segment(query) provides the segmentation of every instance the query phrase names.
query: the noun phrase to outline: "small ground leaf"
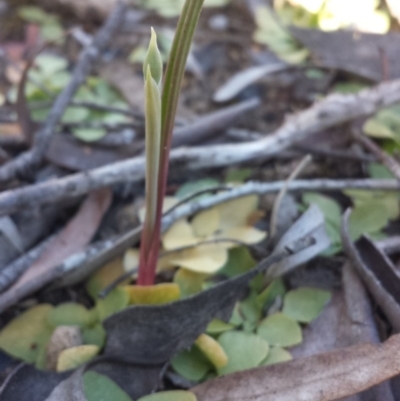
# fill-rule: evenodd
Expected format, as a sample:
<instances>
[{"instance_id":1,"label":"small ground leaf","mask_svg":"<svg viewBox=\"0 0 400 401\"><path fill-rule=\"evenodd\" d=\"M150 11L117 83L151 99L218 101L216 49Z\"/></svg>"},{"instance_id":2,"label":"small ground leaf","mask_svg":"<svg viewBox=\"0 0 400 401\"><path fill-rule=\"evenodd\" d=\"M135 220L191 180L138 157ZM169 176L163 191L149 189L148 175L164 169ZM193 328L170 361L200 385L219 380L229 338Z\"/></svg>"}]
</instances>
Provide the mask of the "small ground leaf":
<instances>
[{"instance_id":1,"label":"small ground leaf","mask_svg":"<svg viewBox=\"0 0 400 401\"><path fill-rule=\"evenodd\" d=\"M257 334L271 345L275 346L288 347L301 343L302 339L302 333L300 325L293 319L281 313L276 313L264 319L258 327Z\"/></svg>"},{"instance_id":2,"label":"small ground leaf","mask_svg":"<svg viewBox=\"0 0 400 401\"><path fill-rule=\"evenodd\" d=\"M120 257L108 263L95 273L91 276L86 285L86 289L90 295L94 299L92 300L97 300L99 292L104 289L107 285L111 284L114 280L121 276L125 271Z\"/></svg>"},{"instance_id":3,"label":"small ground leaf","mask_svg":"<svg viewBox=\"0 0 400 401\"><path fill-rule=\"evenodd\" d=\"M174 276L174 282L179 285L182 299L183 298L196 294L202 291L202 287L203 283L210 275L193 272L189 270L181 268L177 270Z\"/></svg>"},{"instance_id":4,"label":"small ground leaf","mask_svg":"<svg viewBox=\"0 0 400 401\"><path fill-rule=\"evenodd\" d=\"M350 215L349 226L350 237L354 240L358 239L363 233L367 233L376 232L380 230L386 226L388 222L388 214L382 211L380 205L374 202L369 203L364 203L356 206Z\"/></svg>"},{"instance_id":5,"label":"small ground leaf","mask_svg":"<svg viewBox=\"0 0 400 401\"><path fill-rule=\"evenodd\" d=\"M205 237L209 236L213 234L218 230L220 222L220 215L218 209L212 208L199 213L192 219L192 225L193 230L194 234L199 237Z\"/></svg>"},{"instance_id":6,"label":"small ground leaf","mask_svg":"<svg viewBox=\"0 0 400 401\"><path fill-rule=\"evenodd\" d=\"M92 327L88 327L84 328L82 333L83 335L83 340L85 344L92 345L96 345L100 348L102 348L105 342L106 337L106 333L104 328L103 328L102 324L98 323Z\"/></svg>"},{"instance_id":7,"label":"small ground leaf","mask_svg":"<svg viewBox=\"0 0 400 401\"><path fill-rule=\"evenodd\" d=\"M206 330L207 334L213 335L220 334L227 331L232 330L235 326L218 319L213 319L208 325Z\"/></svg>"},{"instance_id":8,"label":"small ground leaf","mask_svg":"<svg viewBox=\"0 0 400 401\"><path fill-rule=\"evenodd\" d=\"M84 390L87 401L133 401L116 383L106 376L93 371L87 371L83 376Z\"/></svg>"},{"instance_id":9,"label":"small ground leaf","mask_svg":"<svg viewBox=\"0 0 400 401\"><path fill-rule=\"evenodd\" d=\"M219 375L223 375L256 367L266 358L269 350L269 346L268 343L258 336L250 333L235 331L229 331L222 334L218 340L220 344L225 351L228 357L228 364L218 370Z\"/></svg>"},{"instance_id":10,"label":"small ground leaf","mask_svg":"<svg viewBox=\"0 0 400 401\"><path fill-rule=\"evenodd\" d=\"M70 303L62 304L54 308L49 312L48 316L48 320L49 324L56 327L59 326L76 326L83 327L88 326L93 323L92 318L90 313L83 305L76 303Z\"/></svg>"},{"instance_id":11,"label":"small ground leaf","mask_svg":"<svg viewBox=\"0 0 400 401\"><path fill-rule=\"evenodd\" d=\"M89 361L95 357L99 352L99 347L95 345L83 345L75 347L69 348L61 352L58 359L57 364L57 372L61 372L77 368L79 366Z\"/></svg>"},{"instance_id":12,"label":"small ground leaf","mask_svg":"<svg viewBox=\"0 0 400 401\"><path fill-rule=\"evenodd\" d=\"M233 277L237 275L242 274L248 271L255 266L256 263L254 259L251 255L247 247L242 246L235 248L229 250L228 259L227 263L223 267L218 273L224 275L228 277Z\"/></svg>"},{"instance_id":13,"label":"small ground leaf","mask_svg":"<svg viewBox=\"0 0 400 401\"><path fill-rule=\"evenodd\" d=\"M10 355L23 360L29 363L34 363L50 338L54 329L47 321L47 315L52 310L52 306L47 304L42 304L28 310L10 322L0 333L0 348Z\"/></svg>"},{"instance_id":14,"label":"small ground leaf","mask_svg":"<svg viewBox=\"0 0 400 401\"><path fill-rule=\"evenodd\" d=\"M191 195L192 194L205 189L212 188L219 185L219 183L217 180L211 179L206 178L201 180L188 182L180 187L176 193L175 196L180 199L184 198ZM207 193L206 195L202 195L195 199L197 199L201 197L208 196Z\"/></svg>"},{"instance_id":15,"label":"small ground leaf","mask_svg":"<svg viewBox=\"0 0 400 401\"><path fill-rule=\"evenodd\" d=\"M129 295L129 301L131 305L153 305L164 304L172 302L178 300L180 297L180 287L175 283L164 283L151 286L144 286L134 285L125 287Z\"/></svg>"},{"instance_id":16,"label":"small ground leaf","mask_svg":"<svg viewBox=\"0 0 400 401\"><path fill-rule=\"evenodd\" d=\"M248 217L257 209L258 201L258 196L253 195L235 199L225 202L217 206L219 210L221 217L220 230L225 231L233 227L244 227L248 225Z\"/></svg>"},{"instance_id":17,"label":"small ground leaf","mask_svg":"<svg viewBox=\"0 0 400 401\"><path fill-rule=\"evenodd\" d=\"M283 297L286 291L286 289L282 279L279 278L272 281L265 290L260 293L257 297L257 302L261 308L269 307L275 300L278 296L279 296Z\"/></svg>"},{"instance_id":18,"label":"small ground leaf","mask_svg":"<svg viewBox=\"0 0 400 401\"><path fill-rule=\"evenodd\" d=\"M167 391L151 394L141 398L136 401L197 401L197 400L196 396L192 393L188 391L179 390L175 390L173 391Z\"/></svg>"},{"instance_id":19,"label":"small ground leaf","mask_svg":"<svg viewBox=\"0 0 400 401\"><path fill-rule=\"evenodd\" d=\"M103 299L98 299L96 307L98 312L99 318L102 321L113 314L122 310L126 308L129 304L129 295L125 288L117 287L112 291Z\"/></svg>"},{"instance_id":20,"label":"small ground leaf","mask_svg":"<svg viewBox=\"0 0 400 401\"><path fill-rule=\"evenodd\" d=\"M84 142L93 142L97 141L102 138L107 134L107 130L100 128L81 128L73 130L73 134L74 136Z\"/></svg>"},{"instance_id":21,"label":"small ground leaf","mask_svg":"<svg viewBox=\"0 0 400 401\"><path fill-rule=\"evenodd\" d=\"M261 364L262 365L271 365L273 364L285 362L293 359L290 353L286 350L280 347L271 347L269 353L267 357Z\"/></svg>"},{"instance_id":22,"label":"small ground leaf","mask_svg":"<svg viewBox=\"0 0 400 401\"><path fill-rule=\"evenodd\" d=\"M217 368L221 368L227 364L228 358L225 352L219 343L215 339L211 337L206 334L201 334L198 338L195 343L196 345L203 353L212 364Z\"/></svg>"},{"instance_id":23,"label":"small ground leaf","mask_svg":"<svg viewBox=\"0 0 400 401\"><path fill-rule=\"evenodd\" d=\"M179 253L170 258L170 263L177 265L194 272L205 274L213 274L219 270L223 266L224 266L228 258L228 252L226 248L217 243L213 244L202 245Z\"/></svg>"},{"instance_id":24,"label":"small ground leaf","mask_svg":"<svg viewBox=\"0 0 400 401\"><path fill-rule=\"evenodd\" d=\"M171 360L171 364L174 370L179 374L185 378L192 381L200 381L212 368L211 364L197 347L193 346L190 350L181 352L177 355Z\"/></svg>"},{"instance_id":25,"label":"small ground leaf","mask_svg":"<svg viewBox=\"0 0 400 401\"><path fill-rule=\"evenodd\" d=\"M328 302L330 301L331 295L329 291L312 288L300 288L288 292L284 299L283 313L288 316L300 322L308 323L315 319L320 313Z\"/></svg>"}]
</instances>

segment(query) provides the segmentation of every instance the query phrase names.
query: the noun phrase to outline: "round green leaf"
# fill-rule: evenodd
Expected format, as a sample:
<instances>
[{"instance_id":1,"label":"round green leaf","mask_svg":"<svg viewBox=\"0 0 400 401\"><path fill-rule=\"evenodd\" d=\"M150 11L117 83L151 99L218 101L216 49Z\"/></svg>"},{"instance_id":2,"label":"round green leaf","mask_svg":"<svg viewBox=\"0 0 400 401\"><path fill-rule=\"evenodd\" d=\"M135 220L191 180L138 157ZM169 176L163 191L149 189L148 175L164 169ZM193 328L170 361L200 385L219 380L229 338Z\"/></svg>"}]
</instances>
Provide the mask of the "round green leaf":
<instances>
[{"instance_id":1,"label":"round green leaf","mask_svg":"<svg viewBox=\"0 0 400 401\"><path fill-rule=\"evenodd\" d=\"M64 303L54 308L49 312L48 317L48 323L53 326L75 326L84 327L90 325L92 321L90 312L82 305L75 303Z\"/></svg>"},{"instance_id":2,"label":"round green leaf","mask_svg":"<svg viewBox=\"0 0 400 401\"><path fill-rule=\"evenodd\" d=\"M118 312L124 309L128 306L129 302L129 295L127 291L123 288L117 287L112 291L103 299L98 299L96 306L99 318L102 321L113 314Z\"/></svg>"},{"instance_id":3,"label":"round green leaf","mask_svg":"<svg viewBox=\"0 0 400 401\"><path fill-rule=\"evenodd\" d=\"M250 253L247 247L244 246L235 248L229 250L228 260L226 264L218 271L218 274L224 275L228 277L233 277L237 275L242 274L254 267L256 263L254 259Z\"/></svg>"},{"instance_id":4,"label":"round green leaf","mask_svg":"<svg viewBox=\"0 0 400 401\"><path fill-rule=\"evenodd\" d=\"M301 328L297 322L291 318L281 313L276 313L264 319L257 328L257 334L271 345L275 346L288 347L301 343L302 339L302 333Z\"/></svg>"},{"instance_id":5,"label":"round green leaf","mask_svg":"<svg viewBox=\"0 0 400 401\"><path fill-rule=\"evenodd\" d=\"M207 179L203 179L196 181L192 181L185 184L180 187L176 193L175 196L179 198L184 198L192 194L205 189L214 187L219 185L219 182L217 180L213 179L205 178Z\"/></svg>"},{"instance_id":6,"label":"round green leaf","mask_svg":"<svg viewBox=\"0 0 400 401\"><path fill-rule=\"evenodd\" d=\"M284 299L284 303L282 312L286 315L300 322L308 323L315 319L320 313L328 302L329 302L332 294L328 291L312 288L301 288L287 292Z\"/></svg>"},{"instance_id":7,"label":"round green leaf","mask_svg":"<svg viewBox=\"0 0 400 401\"><path fill-rule=\"evenodd\" d=\"M307 205L316 204L320 209L324 215L326 220L336 227L340 227L341 223L341 210L340 206L336 201L329 197L321 195L317 193L305 193L302 198L304 203Z\"/></svg>"},{"instance_id":8,"label":"round green leaf","mask_svg":"<svg viewBox=\"0 0 400 401\"><path fill-rule=\"evenodd\" d=\"M104 328L103 328L102 324L98 323L92 327L87 327L83 329L83 338L84 344L87 344L96 345L100 348L102 348L105 342L106 337L106 333Z\"/></svg>"},{"instance_id":9,"label":"round green leaf","mask_svg":"<svg viewBox=\"0 0 400 401\"><path fill-rule=\"evenodd\" d=\"M194 345L189 351L183 351L177 355L171 360L171 364L174 370L183 377L189 380L194 381L199 381L212 369L212 365L210 363L199 349Z\"/></svg>"},{"instance_id":10,"label":"round green leaf","mask_svg":"<svg viewBox=\"0 0 400 401\"><path fill-rule=\"evenodd\" d=\"M196 396L192 393L188 391L179 390L176 390L172 391L167 391L151 394L143 397L136 401L197 401L197 400Z\"/></svg>"},{"instance_id":11,"label":"round green leaf","mask_svg":"<svg viewBox=\"0 0 400 401\"><path fill-rule=\"evenodd\" d=\"M235 331L229 331L222 334L218 340L228 357L228 364L218 370L219 375L223 375L256 367L266 358L269 350L269 346L267 342L257 335L250 333Z\"/></svg>"},{"instance_id":12,"label":"round green leaf","mask_svg":"<svg viewBox=\"0 0 400 401\"><path fill-rule=\"evenodd\" d=\"M62 118L62 122L65 123L76 123L81 122L88 118L89 114L89 113L88 109L76 107L69 107L64 114Z\"/></svg>"},{"instance_id":13,"label":"round green leaf","mask_svg":"<svg viewBox=\"0 0 400 401\"><path fill-rule=\"evenodd\" d=\"M357 205L353 210L350 216L349 223L349 231L350 237L354 240L358 239L362 234L366 233L375 232L379 231L387 225L389 216L386 210L382 210L382 205L377 202L370 202Z\"/></svg>"},{"instance_id":14,"label":"round green leaf","mask_svg":"<svg viewBox=\"0 0 400 401\"><path fill-rule=\"evenodd\" d=\"M18 8L18 14L24 21L40 24L45 23L47 18L48 18L48 14L45 12L40 8L36 6L23 6Z\"/></svg>"},{"instance_id":15,"label":"round green leaf","mask_svg":"<svg viewBox=\"0 0 400 401\"><path fill-rule=\"evenodd\" d=\"M226 331L232 330L235 326L232 324L230 324L218 319L213 319L208 325L206 330L207 334L213 335L220 334Z\"/></svg>"},{"instance_id":16,"label":"round green leaf","mask_svg":"<svg viewBox=\"0 0 400 401\"><path fill-rule=\"evenodd\" d=\"M280 347L271 347L267 357L261 364L262 365L267 366L265 365L269 365L285 362L293 359L290 353L286 350Z\"/></svg>"},{"instance_id":17,"label":"round green leaf","mask_svg":"<svg viewBox=\"0 0 400 401\"><path fill-rule=\"evenodd\" d=\"M67 59L61 57L50 54L40 54L35 60L35 65L47 76L66 69L68 65Z\"/></svg>"},{"instance_id":18,"label":"round green leaf","mask_svg":"<svg viewBox=\"0 0 400 401\"><path fill-rule=\"evenodd\" d=\"M83 375L84 391L87 401L132 401L132 399L113 381L106 376L92 371L88 371Z\"/></svg>"},{"instance_id":19,"label":"round green leaf","mask_svg":"<svg viewBox=\"0 0 400 401\"><path fill-rule=\"evenodd\" d=\"M181 296L183 298L196 294L202 291L202 287L204 282L209 276L208 274L204 274L191 271L190 270L181 268L177 270L174 276L174 283L178 284L180 288Z\"/></svg>"},{"instance_id":20,"label":"round green leaf","mask_svg":"<svg viewBox=\"0 0 400 401\"><path fill-rule=\"evenodd\" d=\"M278 296L283 297L286 291L286 289L282 279L278 278L271 282L265 290L260 293L257 297L257 302L261 309L262 308L269 307L275 300Z\"/></svg>"},{"instance_id":21,"label":"round green leaf","mask_svg":"<svg viewBox=\"0 0 400 401\"><path fill-rule=\"evenodd\" d=\"M49 340L55 327L50 326L47 320L48 313L52 310L52 306L47 304L42 304L28 310L10 322L0 333L0 348L8 354L25 361L29 363L34 363L39 356L43 348Z\"/></svg>"},{"instance_id":22,"label":"round green leaf","mask_svg":"<svg viewBox=\"0 0 400 401\"><path fill-rule=\"evenodd\" d=\"M102 138L107 134L106 130L101 128L79 128L81 129L76 129L73 131L73 135L77 138L85 142L93 142L97 141Z\"/></svg>"},{"instance_id":23,"label":"round green leaf","mask_svg":"<svg viewBox=\"0 0 400 401\"><path fill-rule=\"evenodd\" d=\"M62 372L74 369L82 365L91 360L98 354L100 350L98 346L89 344L91 345L82 345L69 348L65 349L60 354L57 361L57 372Z\"/></svg>"}]
</instances>

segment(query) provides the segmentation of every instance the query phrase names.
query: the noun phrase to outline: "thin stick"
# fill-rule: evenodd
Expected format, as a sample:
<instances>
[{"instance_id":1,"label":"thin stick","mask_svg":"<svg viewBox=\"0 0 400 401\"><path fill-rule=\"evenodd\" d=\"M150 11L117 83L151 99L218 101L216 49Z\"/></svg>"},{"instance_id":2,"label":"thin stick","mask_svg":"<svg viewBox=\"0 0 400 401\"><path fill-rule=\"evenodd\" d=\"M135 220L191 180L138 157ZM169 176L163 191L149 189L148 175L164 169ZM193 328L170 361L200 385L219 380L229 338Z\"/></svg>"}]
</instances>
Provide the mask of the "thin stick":
<instances>
[{"instance_id":1,"label":"thin stick","mask_svg":"<svg viewBox=\"0 0 400 401\"><path fill-rule=\"evenodd\" d=\"M46 182L7 191L0 193L0 216L35 205L37 206L47 203L55 203L61 200L74 198L93 189L101 187L105 187L115 182L116 176L120 182L129 182L129 177L123 175L124 181L119 175L119 171L110 172L107 167L103 167L96 175L87 171L86 179L77 184L75 179L76 175L72 175L63 180L63 184L60 186L60 180L54 179ZM311 180L296 180L288 185L288 190L293 191L339 191L347 189L360 189L377 190L396 191L400 190L400 183L396 180L356 179L332 180L334 179L315 179ZM225 193L216 195L222 199L225 195L226 200L232 199L238 196L244 196L252 194L265 194L279 192L285 184L285 181L277 181L268 183L250 182ZM99 186L95 184L99 178L98 174L100 174L103 185ZM102 170L107 169L107 175L103 175ZM191 204L199 204L200 200ZM240 192L243 195L235 195Z\"/></svg>"},{"instance_id":2,"label":"thin stick","mask_svg":"<svg viewBox=\"0 0 400 401\"><path fill-rule=\"evenodd\" d=\"M119 1L114 11L97 34L92 42L88 47L84 49L74 70L71 80L57 98L45 122L42 127L36 134L33 148L11 161L0 167L0 182L4 183L14 178L22 172L28 169L37 168L42 161L54 132L57 125L74 95L84 81L102 52L107 48L113 36L119 28L125 13L125 2Z\"/></svg>"},{"instance_id":3,"label":"thin stick","mask_svg":"<svg viewBox=\"0 0 400 401\"><path fill-rule=\"evenodd\" d=\"M355 94L347 95L333 94L287 120L277 131L259 140L242 143L176 149L171 152L171 162L174 167L181 169L195 170L228 165L254 160L265 160L274 156L310 135L357 118L371 114L383 107L400 101L400 79L383 83L371 89L367 89ZM50 182L25 187L23 193L18 193L15 197L22 196L26 193L39 203L57 202L63 199L84 195L91 190L106 186L130 182L141 181L144 177L144 159L141 155L131 159L111 164L107 166L76 174ZM4 204L0 199L0 211ZM28 198L20 203L26 203ZM7 198L10 194L5 193Z\"/></svg>"},{"instance_id":4,"label":"thin stick","mask_svg":"<svg viewBox=\"0 0 400 401\"><path fill-rule=\"evenodd\" d=\"M295 180L298 176L304 169L312 160L311 155L306 155L300 162L293 171L288 178L283 187L279 192L276 198L272 208L270 224L271 238L274 239L277 231L279 210L282 202L288 191L288 187L291 182Z\"/></svg>"},{"instance_id":5,"label":"thin stick","mask_svg":"<svg viewBox=\"0 0 400 401\"><path fill-rule=\"evenodd\" d=\"M359 142L376 156L378 160L382 162L397 179L400 180L400 166L398 162L394 158L384 151L378 146L370 139L364 135L356 128L353 131L353 135L358 142Z\"/></svg>"}]
</instances>

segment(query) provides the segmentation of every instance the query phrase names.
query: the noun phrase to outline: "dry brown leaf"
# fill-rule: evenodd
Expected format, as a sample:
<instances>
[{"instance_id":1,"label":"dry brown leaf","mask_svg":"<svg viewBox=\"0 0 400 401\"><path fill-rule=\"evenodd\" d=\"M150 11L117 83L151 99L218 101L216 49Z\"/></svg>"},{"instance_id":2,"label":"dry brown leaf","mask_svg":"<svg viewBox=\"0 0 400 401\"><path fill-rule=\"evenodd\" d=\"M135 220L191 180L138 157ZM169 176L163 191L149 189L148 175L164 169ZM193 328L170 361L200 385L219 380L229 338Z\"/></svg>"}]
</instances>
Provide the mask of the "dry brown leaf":
<instances>
[{"instance_id":1,"label":"dry brown leaf","mask_svg":"<svg viewBox=\"0 0 400 401\"><path fill-rule=\"evenodd\" d=\"M42 255L27 271L10 290L5 293L12 292L21 287L26 283L37 278L58 265L71 255L84 250L85 246L90 242L97 230L104 214L110 206L112 198L112 193L110 189L103 189L92 192L83 203L78 211L63 230L57 236Z\"/></svg>"},{"instance_id":2,"label":"dry brown leaf","mask_svg":"<svg viewBox=\"0 0 400 401\"><path fill-rule=\"evenodd\" d=\"M326 401L331 401L350 395L358 393L395 376L400 373L400 335L395 335L381 345L375 345L367 344L349 347L268 367L262 367L243 372L236 373L206 382L192 389L199 401Z\"/></svg>"},{"instance_id":3,"label":"dry brown leaf","mask_svg":"<svg viewBox=\"0 0 400 401\"><path fill-rule=\"evenodd\" d=\"M46 368L49 370L56 370L58 358L62 351L66 350L66 349L82 345L83 343L82 333L80 327L76 326L60 326L55 329L49 342L46 347Z\"/></svg>"},{"instance_id":4,"label":"dry brown leaf","mask_svg":"<svg viewBox=\"0 0 400 401\"><path fill-rule=\"evenodd\" d=\"M400 275L390 259L379 248L375 246L374 242L365 236L361 237L355 244L350 238L348 228L348 220L350 216L350 209L344 214L342 228L342 238L345 251L353 263L354 267L378 305L383 311L396 332L400 332L400 308L399 304L400 298Z\"/></svg>"}]
</instances>

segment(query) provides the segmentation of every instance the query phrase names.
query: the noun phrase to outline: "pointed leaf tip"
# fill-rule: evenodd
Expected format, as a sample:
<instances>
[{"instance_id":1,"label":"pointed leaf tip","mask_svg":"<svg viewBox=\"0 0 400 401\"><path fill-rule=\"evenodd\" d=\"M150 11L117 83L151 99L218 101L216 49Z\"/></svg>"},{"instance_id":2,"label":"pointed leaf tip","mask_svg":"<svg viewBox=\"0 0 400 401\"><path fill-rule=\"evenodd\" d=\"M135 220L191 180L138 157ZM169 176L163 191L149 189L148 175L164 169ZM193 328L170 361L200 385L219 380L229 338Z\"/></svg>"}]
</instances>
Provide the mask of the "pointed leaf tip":
<instances>
[{"instance_id":1,"label":"pointed leaf tip","mask_svg":"<svg viewBox=\"0 0 400 401\"><path fill-rule=\"evenodd\" d=\"M163 63L160 51L159 51L157 43L157 36L153 28L151 28L151 37L148 49L145 58L143 66L143 73L146 79L148 79L148 72L150 68L150 75L159 86L161 83L163 72Z\"/></svg>"}]
</instances>

